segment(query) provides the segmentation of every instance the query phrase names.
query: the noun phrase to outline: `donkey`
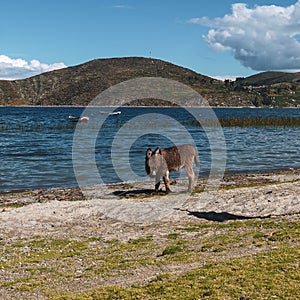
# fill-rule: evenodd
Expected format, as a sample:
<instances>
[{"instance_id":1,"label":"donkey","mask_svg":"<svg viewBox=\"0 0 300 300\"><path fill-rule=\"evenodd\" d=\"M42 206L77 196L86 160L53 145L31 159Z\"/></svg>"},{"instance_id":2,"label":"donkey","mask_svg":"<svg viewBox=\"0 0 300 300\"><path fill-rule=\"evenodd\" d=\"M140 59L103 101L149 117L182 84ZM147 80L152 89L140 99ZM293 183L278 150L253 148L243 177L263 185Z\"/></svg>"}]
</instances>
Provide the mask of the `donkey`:
<instances>
[{"instance_id":1,"label":"donkey","mask_svg":"<svg viewBox=\"0 0 300 300\"><path fill-rule=\"evenodd\" d=\"M157 148L153 151L149 147L146 152L145 163L145 168L148 176L156 178L155 191L158 191L160 184L160 179L162 176L166 189L166 193L171 192L170 188L169 171L178 171L184 167L186 171L189 179L189 184L188 191L191 192L193 188L194 183L194 179L193 162L195 162L196 166L200 167L199 159L198 158L198 154L194 146L187 144L161 149Z\"/></svg>"}]
</instances>

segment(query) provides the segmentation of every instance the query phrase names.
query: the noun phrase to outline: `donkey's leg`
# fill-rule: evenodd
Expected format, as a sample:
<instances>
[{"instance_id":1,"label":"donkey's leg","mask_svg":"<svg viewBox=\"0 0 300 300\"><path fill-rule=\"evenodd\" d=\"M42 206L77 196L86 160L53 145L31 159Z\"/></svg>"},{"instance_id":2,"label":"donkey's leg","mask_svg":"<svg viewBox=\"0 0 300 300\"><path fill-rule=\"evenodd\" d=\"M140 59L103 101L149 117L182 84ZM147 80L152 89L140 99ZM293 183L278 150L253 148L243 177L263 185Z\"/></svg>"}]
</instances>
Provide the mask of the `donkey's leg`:
<instances>
[{"instance_id":1,"label":"donkey's leg","mask_svg":"<svg viewBox=\"0 0 300 300\"><path fill-rule=\"evenodd\" d=\"M164 182L166 189L166 193L167 193L171 192L170 187L169 172L170 171L166 171L163 177Z\"/></svg>"},{"instance_id":2,"label":"donkey's leg","mask_svg":"<svg viewBox=\"0 0 300 300\"><path fill-rule=\"evenodd\" d=\"M155 179L155 191L157 192L159 190L160 182L160 176L157 175Z\"/></svg>"},{"instance_id":3,"label":"donkey's leg","mask_svg":"<svg viewBox=\"0 0 300 300\"><path fill-rule=\"evenodd\" d=\"M186 169L187 176L188 174L189 183L188 192L192 192L194 184L194 175L195 177L194 172L192 166L188 166L188 168L186 165L185 169Z\"/></svg>"}]
</instances>

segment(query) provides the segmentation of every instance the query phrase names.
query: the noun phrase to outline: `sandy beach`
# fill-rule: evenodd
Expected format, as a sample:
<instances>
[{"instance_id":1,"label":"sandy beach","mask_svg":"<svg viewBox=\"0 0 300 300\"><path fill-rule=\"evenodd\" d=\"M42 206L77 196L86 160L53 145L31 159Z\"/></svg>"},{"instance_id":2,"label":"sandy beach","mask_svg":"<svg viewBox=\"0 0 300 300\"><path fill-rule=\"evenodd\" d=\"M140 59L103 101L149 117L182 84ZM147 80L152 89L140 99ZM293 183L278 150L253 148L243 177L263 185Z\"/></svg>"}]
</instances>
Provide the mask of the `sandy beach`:
<instances>
[{"instance_id":1,"label":"sandy beach","mask_svg":"<svg viewBox=\"0 0 300 300\"><path fill-rule=\"evenodd\" d=\"M225 176L219 189L206 190L190 194L184 192L188 183L184 181L175 181L172 185L173 193L166 195L162 192L154 194L152 182L112 185L95 189L88 189L82 192L79 188L39 190L0 194L0 203L2 210L0 217L1 234L5 236L9 235L56 234L63 234L64 230L71 231L75 228L75 232L90 230L100 227L102 232L108 238L112 238L115 234L119 239L119 233L113 229L112 235L104 230L105 226L99 226L100 223L115 224L120 224L120 227L131 226L139 227L172 222L198 222L202 220L221 221L240 219L290 215L300 213L300 169L275 173L266 173ZM194 190L205 187L204 180L199 179ZM122 233L122 239L131 238L129 232L127 238ZM96 233L100 234L98 228Z\"/></svg>"}]
</instances>

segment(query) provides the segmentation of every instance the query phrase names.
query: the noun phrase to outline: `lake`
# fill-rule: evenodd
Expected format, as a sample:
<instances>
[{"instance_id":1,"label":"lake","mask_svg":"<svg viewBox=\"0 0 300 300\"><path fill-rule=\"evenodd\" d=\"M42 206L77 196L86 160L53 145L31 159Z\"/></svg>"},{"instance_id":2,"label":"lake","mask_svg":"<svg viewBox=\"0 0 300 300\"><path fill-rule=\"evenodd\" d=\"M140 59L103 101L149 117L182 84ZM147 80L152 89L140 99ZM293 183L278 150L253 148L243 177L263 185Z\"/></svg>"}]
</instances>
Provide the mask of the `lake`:
<instances>
[{"instance_id":1,"label":"lake","mask_svg":"<svg viewBox=\"0 0 300 300\"><path fill-rule=\"evenodd\" d=\"M121 115L108 115L102 112L108 108L94 108L86 112L90 121L86 123L70 122L69 115L80 116L85 109L78 107L0 107L0 148L1 154L0 177L0 192L40 188L77 186L77 179L87 184L99 183L99 177L103 183L114 183L124 181L146 180L144 166L145 152L149 146L153 149L157 146L166 147L178 143L193 142L197 148L201 164L198 176L207 177L212 167L217 168L220 159L220 169L223 164L228 173L258 172L291 168L300 168L300 126L230 126L221 128L201 126L196 122L216 116L221 119L240 118L300 118L300 109L226 108L216 108L212 111L204 108L196 108L189 110L179 108L121 107ZM225 162L223 157L217 156L226 153ZM92 173L96 168L99 175ZM76 172L73 166L75 160ZM224 144L220 134L224 137Z\"/></svg>"}]
</instances>

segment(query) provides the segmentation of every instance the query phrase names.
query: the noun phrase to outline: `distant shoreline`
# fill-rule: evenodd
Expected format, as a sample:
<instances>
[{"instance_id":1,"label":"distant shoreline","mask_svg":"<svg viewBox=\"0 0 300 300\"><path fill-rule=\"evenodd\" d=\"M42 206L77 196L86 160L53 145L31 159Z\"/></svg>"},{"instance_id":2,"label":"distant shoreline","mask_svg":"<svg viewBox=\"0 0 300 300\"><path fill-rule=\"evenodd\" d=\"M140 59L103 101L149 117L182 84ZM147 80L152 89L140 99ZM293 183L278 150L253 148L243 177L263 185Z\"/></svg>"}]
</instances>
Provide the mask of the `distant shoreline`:
<instances>
[{"instance_id":1,"label":"distant shoreline","mask_svg":"<svg viewBox=\"0 0 300 300\"><path fill-rule=\"evenodd\" d=\"M98 108L96 107L103 108L214 108L239 109L300 109L300 107L288 107L290 106L284 107L265 107L243 106L82 106L78 105L74 106L66 105L47 105L43 106L27 105L0 105L0 107L5 108L3 107L22 108L61 108L59 107L68 108L89 108L87 107L94 108Z\"/></svg>"},{"instance_id":2,"label":"distant shoreline","mask_svg":"<svg viewBox=\"0 0 300 300\"><path fill-rule=\"evenodd\" d=\"M222 181L226 182L230 177L233 181L237 181L241 178L247 178L263 176L274 176L283 175L296 174L300 175L300 168L281 168L283 169L270 170L247 172L231 172L225 171ZM17 189L2 191L0 191L0 207L1 205L1 197L7 195L20 195L35 192L47 193L53 191L67 191L78 190L81 188L77 185L71 185L69 186L59 186L47 188L43 187L38 187L31 189L30 188L26 189ZM121 187L125 184L132 185L144 185L142 184L148 185L148 184L152 185L152 180L148 180L144 181L120 182L104 184L104 186L113 187ZM198 177L197 180L202 181L207 179L207 177ZM181 181L185 179L173 179L176 181Z\"/></svg>"}]
</instances>

